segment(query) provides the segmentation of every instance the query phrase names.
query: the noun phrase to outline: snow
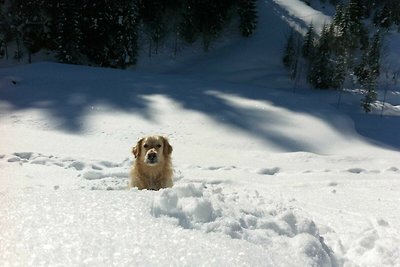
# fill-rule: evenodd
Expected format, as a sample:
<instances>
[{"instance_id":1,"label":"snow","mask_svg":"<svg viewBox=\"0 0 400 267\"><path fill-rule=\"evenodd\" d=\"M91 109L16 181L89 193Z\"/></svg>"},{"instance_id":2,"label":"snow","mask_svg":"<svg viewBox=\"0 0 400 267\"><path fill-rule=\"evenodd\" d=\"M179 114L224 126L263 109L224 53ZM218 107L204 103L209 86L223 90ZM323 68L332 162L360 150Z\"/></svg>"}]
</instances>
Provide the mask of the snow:
<instances>
[{"instance_id":1,"label":"snow","mask_svg":"<svg viewBox=\"0 0 400 267\"><path fill-rule=\"evenodd\" d=\"M282 14L298 17L305 12L314 13L300 1L260 1L260 24L254 36L240 41L225 42L205 55L195 54L180 60L164 63L156 68L157 59L139 64L135 71L126 71L57 64L44 62L0 69L0 261L2 266L339 266L400 266L400 183L399 94L391 90L387 111L380 117L380 106L371 114L364 114L359 108L359 97L355 91L344 91L338 108L338 92L310 90L303 85L295 91L280 63L280 49L289 27ZM131 148L140 137L159 133L168 137L173 147L174 187L157 191L127 190L128 173L133 160Z\"/></svg>"}]
</instances>

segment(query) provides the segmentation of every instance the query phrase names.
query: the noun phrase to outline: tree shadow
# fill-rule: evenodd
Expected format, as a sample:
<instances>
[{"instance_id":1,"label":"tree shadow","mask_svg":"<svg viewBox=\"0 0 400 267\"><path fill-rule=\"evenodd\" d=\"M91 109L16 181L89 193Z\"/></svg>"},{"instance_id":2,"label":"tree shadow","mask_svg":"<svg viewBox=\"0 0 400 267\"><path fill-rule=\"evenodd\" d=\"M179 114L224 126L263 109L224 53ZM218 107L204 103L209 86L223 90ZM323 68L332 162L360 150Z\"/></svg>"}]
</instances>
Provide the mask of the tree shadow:
<instances>
[{"instance_id":1,"label":"tree shadow","mask_svg":"<svg viewBox=\"0 0 400 267\"><path fill-rule=\"evenodd\" d=\"M335 120L329 117L329 113L316 113L317 107L308 105L307 98L300 95L291 98L289 88L281 88L281 91L243 84L216 82L179 76L153 74L96 68L46 63L39 63L20 67L0 70L0 100L9 104L12 110L40 109L46 112L57 121L57 129L77 134L81 133L84 129L84 118L94 109L105 106L118 110L137 115L151 121L155 119L149 101L143 96L158 95L163 95L175 101L184 109L197 111L208 116L218 123L229 126L234 130L240 130L267 142L272 143L284 151L308 151L317 153L321 150L313 144L313 140L298 139L296 133L273 130L279 126L288 126L292 123L279 114L279 110L271 112L265 112L254 106L245 106L237 105L220 96L223 94L240 97L245 99L269 101L274 106L297 112L302 112L319 117L329 123L339 131L343 128L339 119L336 126ZM367 136L395 149L400 149L399 141L381 139L373 136ZM19 81L15 84L10 82L11 77L17 77ZM270 77L272 85L275 79L282 80L281 76ZM368 135L364 131L361 135Z\"/></svg>"}]
</instances>

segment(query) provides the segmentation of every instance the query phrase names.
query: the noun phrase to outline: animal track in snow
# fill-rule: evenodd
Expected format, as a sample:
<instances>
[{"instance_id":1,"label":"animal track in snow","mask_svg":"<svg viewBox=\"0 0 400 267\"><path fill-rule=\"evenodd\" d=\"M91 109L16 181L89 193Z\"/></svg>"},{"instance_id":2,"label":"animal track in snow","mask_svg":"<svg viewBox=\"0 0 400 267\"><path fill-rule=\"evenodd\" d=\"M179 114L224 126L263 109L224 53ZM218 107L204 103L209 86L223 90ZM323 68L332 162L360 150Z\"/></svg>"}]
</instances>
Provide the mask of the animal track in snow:
<instances>
[{"instance_id":1,"label":"animal track in snow","mask_svg":"<svg viewBox=\"0 0 400 267\"><path fill-rule=\"evenodd\" d=\"M231 166L203 166L195 165L191 165L186 167L189 169L193 169L208 170L212 171L223 170L232 170L237 169L237 167L233 165Z\"/></svg>"},{"instance_id":2,"label":"animal track in snow","mask_svg":"<svg viewBox=\"0 0 400 267\"><path fill-rule=\"evenodd\" d=\"M346 171L352 173L356 174L359 174L367 172L365 169L359 168L351 168Z\"/></svg>"},{"instance_id":3,"label":"animal track in snow","mask_svg":"<svg viewBox=\"0 0 400 267\"><path fill-rule=\"evenodd\" d=\"M275 167L271 168L263 168L258 170L257 172L258 174L267 175L274 175L280 172L281 169L278 167Z\"/></svg>"},{"instance_id":4,"label":"animal track in snow","mask_svg":"<svg viewBox=\"0 0 400 267\"><path fill-rule=\"evenodd\" d=\"M400 172L400 170L396 167L393 166L389 168L385 171L396 172Z\"/></svg>"},{"instance_id":5,"label":"animal track in snow","mask_svg":"<svg viewBox=\"0 0 400 267\"><path fill-rule=\"evenodd\" d=\"M48 156L39 153L29 152L18 152L11 155L1 155L0 160L13 164L17 163L21 165L26 164L49 166L54 166L78 172L75 176L83 178L80 184L80 188L84 189L85 188L96 190L116 190L125 189L127 186L127 180L129 172L129 167L131 163L130 159L128 158L119 163L115 163L107 161L90 161L86 162L68 157L61 158L52 155Z\"/></svg>"}]
</instances>

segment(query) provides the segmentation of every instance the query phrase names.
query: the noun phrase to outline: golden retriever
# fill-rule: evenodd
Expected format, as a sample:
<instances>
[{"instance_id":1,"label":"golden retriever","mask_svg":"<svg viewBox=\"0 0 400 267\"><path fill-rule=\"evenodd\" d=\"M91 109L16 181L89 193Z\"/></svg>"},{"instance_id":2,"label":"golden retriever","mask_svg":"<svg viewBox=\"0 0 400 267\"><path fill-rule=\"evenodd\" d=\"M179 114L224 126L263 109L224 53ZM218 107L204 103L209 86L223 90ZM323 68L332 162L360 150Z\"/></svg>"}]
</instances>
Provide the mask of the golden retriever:
<instances>
[{"instance_id":1,"label":"golden retriever","mask_svg":"<svg viewBox=\"0 0 400 267\"><path fill-rule=\"evenodd\" d=\"M166 137L160 136L149 136L139 140L136 146L131 150L136 159L132 167L130 174L130 179L129 188L136 187L140 190L144 189L153 190L158 190L162 188L167 188L173 186L172 176L173 172L171 158L171 154L173 150Z\"/></svg>"}]
</instances>

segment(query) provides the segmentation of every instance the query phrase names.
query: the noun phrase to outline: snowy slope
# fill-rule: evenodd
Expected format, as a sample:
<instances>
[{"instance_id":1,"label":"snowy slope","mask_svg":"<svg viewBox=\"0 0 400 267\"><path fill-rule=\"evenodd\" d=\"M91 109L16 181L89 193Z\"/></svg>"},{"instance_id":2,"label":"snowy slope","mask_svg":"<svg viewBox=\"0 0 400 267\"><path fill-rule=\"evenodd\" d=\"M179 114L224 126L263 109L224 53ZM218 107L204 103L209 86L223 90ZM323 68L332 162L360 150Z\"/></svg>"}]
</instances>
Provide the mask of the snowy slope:
<instances>
[{"instance_id":1,"label":"snowy slope","mask_svg":"<svg viewBox=\"0 0 400 267\"><path fill-rule=\"evenodd\" d=\"M383 118L375 114L366 115L357 111L358 97L346 92L337 110L337 93L305 90L293 91L280 66L278 51L280 44L267 42L268 38L283 40L287 25L276 13L285 11L277 3L288 1L261 1L261 20L266 19L276 27L260 27L253 39L223 46L201 59L195 55L180 62L168 63L151 73L151 65L138 67L138 71L124 71L45 63L0 69L0 261L2 266L244 266L400 266L400 213L399 209L400 169L399 111L395 105ZM126 190L129 169L132 161L131 148L140 137L154 133L168 136L173 147L174 188L157 191ZM291 15L302 10L295 8L302 2L292 0ZM267 60L259 56L260 51L268 51Z\"/></svg>"}]
</instances>

